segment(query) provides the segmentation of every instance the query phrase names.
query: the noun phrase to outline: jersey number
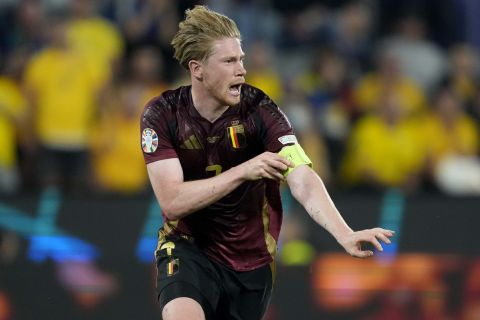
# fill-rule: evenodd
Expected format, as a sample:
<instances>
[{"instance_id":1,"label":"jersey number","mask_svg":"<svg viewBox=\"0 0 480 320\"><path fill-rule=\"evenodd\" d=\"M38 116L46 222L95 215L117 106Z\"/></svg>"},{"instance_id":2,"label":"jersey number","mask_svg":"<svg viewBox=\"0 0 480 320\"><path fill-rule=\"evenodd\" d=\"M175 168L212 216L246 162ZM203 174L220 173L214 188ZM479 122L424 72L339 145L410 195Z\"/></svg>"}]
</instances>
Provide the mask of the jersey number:
<instances>
[{"instance_id":1,"label":"jersey number","mask_svg":"<svg viewBox=\"0 0 480 320\"><path fill-rule=\"evenodd\" d=\"M220 165L214 164L216 165L211 165L207 166L205 170L206 170L207 173L213 172L214 173L213 176L219 175L222 171L222 166Z\"/></svg>"}]
</instances>

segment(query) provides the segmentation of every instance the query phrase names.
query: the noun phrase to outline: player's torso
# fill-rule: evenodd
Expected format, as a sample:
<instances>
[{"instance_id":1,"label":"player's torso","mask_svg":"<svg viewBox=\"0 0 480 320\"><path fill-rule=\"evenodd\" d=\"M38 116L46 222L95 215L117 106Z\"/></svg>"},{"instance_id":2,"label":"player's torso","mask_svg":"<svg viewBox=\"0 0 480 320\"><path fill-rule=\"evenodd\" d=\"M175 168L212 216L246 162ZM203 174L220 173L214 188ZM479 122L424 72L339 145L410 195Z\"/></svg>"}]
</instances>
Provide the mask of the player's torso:
<instances>
[{"instance_id":1,"label":"player's torso","mask_svg":"<svg viewBox=\"0 0 480 320\"><path fill-rule=\"evenodd\" d=\"M212 123L200 116L192 107L187 106L178 109L176 114L177 128L175 143L175 148L183 169L185 181L211 177L242 163L262 152L261 142L257 135L255 124L253 118L238 110L239 106L230 107L222 116Z\"/></svg>"},{"instance_id":2,"label":"player's torso","mask_svg":"<svg viewBox=\"0 0 480 320\"><path fill-rule=\"evenodd\" d=\"M195 241L210 257L237 270L249 270L270 263L275 244L269 246L266 242L267 235L273 234L273 239L277 239L281 220L281 206L277 183L261 179L243 183L227 195L210 205L175 222L172 221L168 224L181 234L194 237ZM170 141L181 164L185 181L210 178L246 161L265 151L265 127L259 114L261 97L257 99L254 94L249 96L249 100L229 108L215 122L210 122L201 116L192 104L189 87L176 91L174 98L166 97L173 107L168 109L168 121Z\"/></svg>"}]
</instances>

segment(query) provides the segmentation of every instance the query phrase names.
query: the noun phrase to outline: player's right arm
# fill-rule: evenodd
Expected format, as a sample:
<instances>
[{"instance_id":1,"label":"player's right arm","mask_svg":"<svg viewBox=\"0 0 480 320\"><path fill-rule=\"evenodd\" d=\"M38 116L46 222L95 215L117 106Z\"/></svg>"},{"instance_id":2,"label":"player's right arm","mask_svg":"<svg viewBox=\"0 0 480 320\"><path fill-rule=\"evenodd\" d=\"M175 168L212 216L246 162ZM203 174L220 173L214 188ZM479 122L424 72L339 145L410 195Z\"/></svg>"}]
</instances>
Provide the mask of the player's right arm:
<instances>
[{"instance_id":1,"label":"player's right arm","mask_svg":"<svg viewBox=\"0 0 480 320\"><path fill-rule=\"evenodd\" d=\"M254 180L265 178L276 180L283 180L283 172L289 168L292 164L287 160L277 154L269 152L265 152L249 160L218 175L211 178L192 181L184 181L182 168L178 158L172 158L156 161L148 164L147 169L152 186L156 196L161 205L165 215L172 220L177 220L208 206L224 197L236 188L242 183L248 180Z\"/></svg>"}]
</instances>

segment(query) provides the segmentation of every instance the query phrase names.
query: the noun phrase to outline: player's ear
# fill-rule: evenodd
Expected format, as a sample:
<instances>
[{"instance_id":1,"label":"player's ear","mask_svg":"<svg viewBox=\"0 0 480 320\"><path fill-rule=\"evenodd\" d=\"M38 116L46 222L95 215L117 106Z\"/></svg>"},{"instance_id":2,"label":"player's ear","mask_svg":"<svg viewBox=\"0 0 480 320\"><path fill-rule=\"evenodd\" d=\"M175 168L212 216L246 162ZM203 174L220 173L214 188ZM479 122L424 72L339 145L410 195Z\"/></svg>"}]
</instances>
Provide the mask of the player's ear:
<instances>
[{"instance_id":1,"label":"player's ear","mask_svg":"<svg viewBox=\"0 0 480 320\"><path fill-rule=\"evenodd\" d=\"M198 80L202 80L203 76L202 71L202 66L200 62L196 60L190 60L188 63L189 68L191 75L197 79Z\"/></svg>"}]
</instances>

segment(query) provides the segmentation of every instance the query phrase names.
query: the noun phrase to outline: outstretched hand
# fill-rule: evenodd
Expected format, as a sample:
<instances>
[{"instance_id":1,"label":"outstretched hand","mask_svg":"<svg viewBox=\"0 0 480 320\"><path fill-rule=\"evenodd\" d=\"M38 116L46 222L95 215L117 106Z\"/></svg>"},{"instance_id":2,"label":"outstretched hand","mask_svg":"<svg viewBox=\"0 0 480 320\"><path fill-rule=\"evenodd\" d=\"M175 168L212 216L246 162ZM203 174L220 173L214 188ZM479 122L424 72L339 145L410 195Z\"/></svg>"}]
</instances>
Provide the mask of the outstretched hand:
<instances>
[{"instance_id":1,"label":"outstretched hand","mask_svg":"<svg viewBox=\"0 0 480 320\"><path fill-rule=\"evenodd\" d=\"M362 244L369 243L373 245L378 251L383 251L383 248L380 242L381 241L387 244L391 244L390 238L394 235L394 231L381 228L372 228L374 229L369 229L353 232L349 234L338 240L339 242L350 255L355 257L364 258L370 257L374 255L373 251L369 250L362 250Z\"/></svg>"}]
</instances>

